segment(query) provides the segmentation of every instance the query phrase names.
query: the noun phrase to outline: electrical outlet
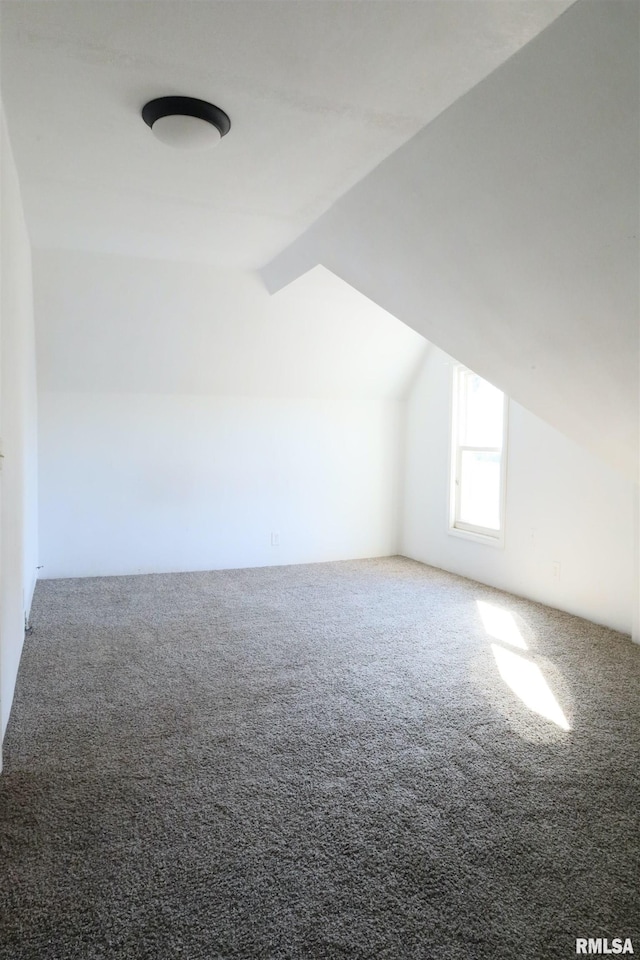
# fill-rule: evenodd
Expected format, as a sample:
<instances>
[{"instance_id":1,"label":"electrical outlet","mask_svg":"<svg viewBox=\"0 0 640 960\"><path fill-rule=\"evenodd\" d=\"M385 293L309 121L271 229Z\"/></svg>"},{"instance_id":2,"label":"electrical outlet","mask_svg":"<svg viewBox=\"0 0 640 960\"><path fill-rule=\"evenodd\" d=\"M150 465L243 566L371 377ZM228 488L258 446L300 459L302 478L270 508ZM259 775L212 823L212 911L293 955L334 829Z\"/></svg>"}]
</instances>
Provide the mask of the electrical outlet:
<instances>
[{"instance_id":1,"label":"electrical outlet","mask_svg":"<svg viewBox=\"0 0 640 960\"><path fill-rule=\"evenodd\" d=\"M551 574L553 580L559 582L561 578L561 565L560 561L553 561L551 567Z\"/></svg>"},{"instance_id":2,"label":"electrical outlet","mask_svg":"<svg viewBox=\"0 0 640 960\"><path fill-rule=\"evenodd\" d=\"M271 532L271 547L280 547L280 536L279 532Z\"/></svg>"}]
</instances>

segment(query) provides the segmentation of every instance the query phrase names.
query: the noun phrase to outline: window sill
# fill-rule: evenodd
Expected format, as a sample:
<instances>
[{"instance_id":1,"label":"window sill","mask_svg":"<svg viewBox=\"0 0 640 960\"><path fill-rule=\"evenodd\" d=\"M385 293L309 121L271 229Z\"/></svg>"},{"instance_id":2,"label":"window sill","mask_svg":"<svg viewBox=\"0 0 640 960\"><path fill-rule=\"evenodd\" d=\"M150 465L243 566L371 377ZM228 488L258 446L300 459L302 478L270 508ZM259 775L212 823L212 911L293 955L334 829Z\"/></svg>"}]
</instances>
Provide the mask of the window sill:
<instances>
[{"instance_id":1,"label":"window sill","mask_svg":"<svg viewBox=\"0 0 640 960\"><path fill-rule=\"evenodd\" d=\"M452 526L449 526L448 533L453 536L483 544L489 546L502 549L504 548L504 534L502 531L496 536L469 531Z\"/></svg>"}]
</instances>

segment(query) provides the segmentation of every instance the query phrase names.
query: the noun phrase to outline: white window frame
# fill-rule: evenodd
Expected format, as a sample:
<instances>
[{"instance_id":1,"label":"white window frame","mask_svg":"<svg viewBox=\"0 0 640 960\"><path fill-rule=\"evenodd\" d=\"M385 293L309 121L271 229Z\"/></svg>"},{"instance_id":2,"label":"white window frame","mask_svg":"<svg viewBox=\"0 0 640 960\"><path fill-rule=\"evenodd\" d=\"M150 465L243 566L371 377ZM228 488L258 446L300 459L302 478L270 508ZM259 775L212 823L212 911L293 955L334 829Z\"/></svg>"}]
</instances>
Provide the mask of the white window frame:
<instances>
[{"instance_id":1,"label":"white window frame","mask_svg":"<svg viewBox=\"0 0 640 960\"><path fill-rule=\"evenodd\" d=\"M458 444L461 377L468 374L475 375L473 371L461 364L454 364L452 368L451 411L449 436L450 442L450 474L448 531L451 535L497 547L504 547L505 535L506 495L508 448L508 422L509 398L503 392L503 418L502 447L477 447ZM500 452L500 488L499 521L500 525L498 530L482 527L459 520L461 456L463 451Z\"/></svg>"}]
</instances>

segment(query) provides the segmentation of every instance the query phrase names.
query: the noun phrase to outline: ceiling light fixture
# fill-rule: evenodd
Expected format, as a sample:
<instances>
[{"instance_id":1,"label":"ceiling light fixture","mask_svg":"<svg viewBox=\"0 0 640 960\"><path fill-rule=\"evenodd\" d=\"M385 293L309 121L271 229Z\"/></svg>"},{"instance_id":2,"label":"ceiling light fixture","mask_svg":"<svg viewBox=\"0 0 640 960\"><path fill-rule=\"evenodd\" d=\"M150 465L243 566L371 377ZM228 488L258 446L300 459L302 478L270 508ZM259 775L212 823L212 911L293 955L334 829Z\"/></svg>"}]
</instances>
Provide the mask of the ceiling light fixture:
<instances>
[{"instance_id":1,"label":"ceiling light fixture","mask_svg":"<svg viewBox=\"0 0 640 960\"><path fill-rule=\"evenodd\" d=\"M149 101L142 109L142 118L152 130L153 134L163 143L177 148L192 149L202 149L212 146L228 133L231 125L228 115L219 108L208 102L184 96L166 96Z\"/></svg>"}]
</instances>

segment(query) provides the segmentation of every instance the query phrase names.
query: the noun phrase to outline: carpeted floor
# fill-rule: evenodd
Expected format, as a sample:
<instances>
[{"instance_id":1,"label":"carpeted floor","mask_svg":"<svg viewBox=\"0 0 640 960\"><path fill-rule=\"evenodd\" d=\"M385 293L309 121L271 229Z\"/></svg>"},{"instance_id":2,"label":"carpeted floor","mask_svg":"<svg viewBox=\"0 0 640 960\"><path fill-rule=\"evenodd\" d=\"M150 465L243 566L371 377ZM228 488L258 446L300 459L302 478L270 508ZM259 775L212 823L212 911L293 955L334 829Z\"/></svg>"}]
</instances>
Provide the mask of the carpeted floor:
<instances>
[{"instance_id":1,"label":"carpeted floor","mask_svg":"<svg viewBox=\"0 0 640 960\"><path fill-rule=\"evenodd\" d=\"M0 779L0 959L5 960L253 960L364 960L537 960L575 957L576 937L632 937L640 954L640 649L620 634L401 558L303 566L39 583L5 749L5 772ZM567 731L522 703L503 678L505 657L537 665L571 728ZM476 600L514 614L497 622L517 625L523 639L488 636Z\"/></svg>"}]
</instances>

